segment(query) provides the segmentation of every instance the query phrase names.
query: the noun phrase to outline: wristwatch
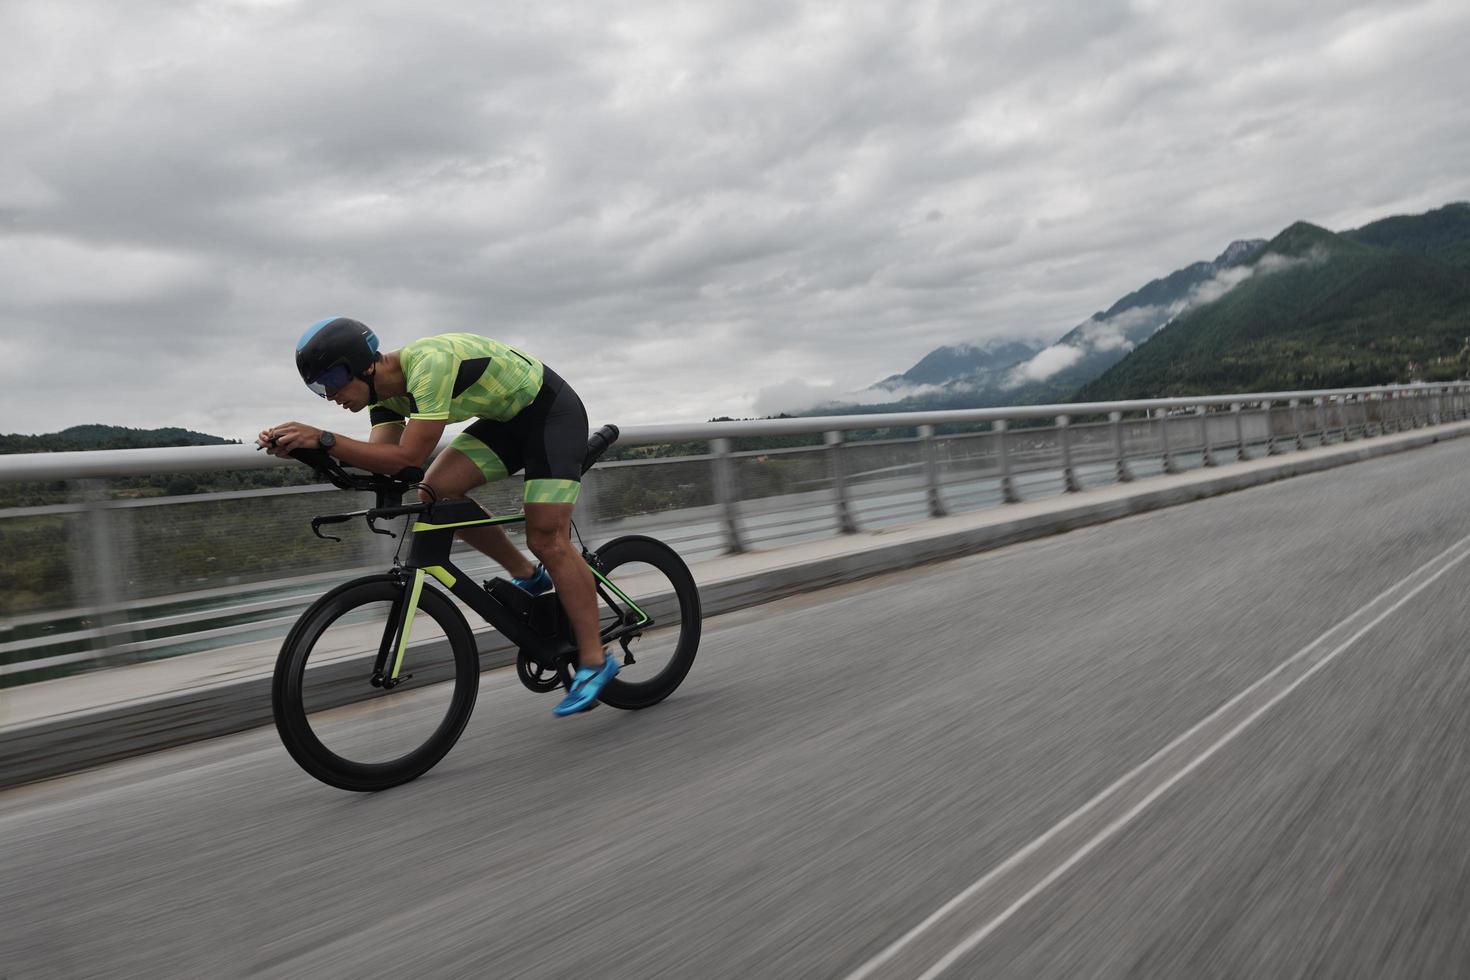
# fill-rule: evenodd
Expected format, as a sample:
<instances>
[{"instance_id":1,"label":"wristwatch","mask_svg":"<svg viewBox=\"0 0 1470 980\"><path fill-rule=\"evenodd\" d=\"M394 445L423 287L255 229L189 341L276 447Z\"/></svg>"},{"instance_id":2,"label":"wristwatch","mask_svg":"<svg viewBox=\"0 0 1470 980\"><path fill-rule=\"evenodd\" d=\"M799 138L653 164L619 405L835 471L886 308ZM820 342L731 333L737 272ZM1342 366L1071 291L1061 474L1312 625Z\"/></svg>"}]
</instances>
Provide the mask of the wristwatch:
<instances>
[{"instance_id":1,"label":"wristwatch","mask_svg":"<svg viewBox=\"0 0 1470 980\"><path fill-rule=\"evenodd\" d=\"M320 431L318 439L321 449L330 451L336 445L336 439L333 433L328 431Z\"/></svg>"}]
</instances>

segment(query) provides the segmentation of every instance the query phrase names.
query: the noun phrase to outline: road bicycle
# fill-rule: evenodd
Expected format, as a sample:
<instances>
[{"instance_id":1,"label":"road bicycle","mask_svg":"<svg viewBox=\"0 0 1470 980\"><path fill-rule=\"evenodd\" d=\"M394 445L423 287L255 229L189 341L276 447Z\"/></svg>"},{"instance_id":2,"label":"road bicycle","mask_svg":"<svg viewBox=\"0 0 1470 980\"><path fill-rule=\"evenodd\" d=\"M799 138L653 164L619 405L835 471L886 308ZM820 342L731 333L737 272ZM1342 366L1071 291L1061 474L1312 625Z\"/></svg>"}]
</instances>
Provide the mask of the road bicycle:
<instances>
[{"instance_id":1,"label":"road bicycle","mask_svg":"<svg viewBox=\"0 0 1470 980\"><path fill-rule=\"evenodd\" d=\"M339 584L308 607L285 637L273 674L272 699L275 724L288 753L307 773L336 788L374 792L413 780L437 764L458 740L475 706L482 666L480 644L490 653L515 651L516 674L527 689L543 693L569 687L576 668L577 649L570 625L554 591L535 597L501 577L479 584L449 559L455 534L461 527L510 525L525 521L524 513L494 517L468 498L401 505L403 495L419 487L424 471L412 468L389 477L350 471L319 449L291 453L341 489L376 493L376 507L312 518L312 532L327 540L341 540L320 530L325 525L363 519L373 532L398 537L376 523L401 517L414 519L411 536L402 535L390 570ZM595 579L602 644L621 650L624 668L603 690L598 701L619 709L643 709L666 699L686 677L697 651L701 630L700 595L688 567L671 547L649 536L620 536L594 551L580 547ZM584 474L617 438L618 428L608 425L589 437ZM496 632L475 636L461 608L450 596L488 622ZM409 543L407 558L401 559L405 537Z\"/></svg>"}]
</instances>

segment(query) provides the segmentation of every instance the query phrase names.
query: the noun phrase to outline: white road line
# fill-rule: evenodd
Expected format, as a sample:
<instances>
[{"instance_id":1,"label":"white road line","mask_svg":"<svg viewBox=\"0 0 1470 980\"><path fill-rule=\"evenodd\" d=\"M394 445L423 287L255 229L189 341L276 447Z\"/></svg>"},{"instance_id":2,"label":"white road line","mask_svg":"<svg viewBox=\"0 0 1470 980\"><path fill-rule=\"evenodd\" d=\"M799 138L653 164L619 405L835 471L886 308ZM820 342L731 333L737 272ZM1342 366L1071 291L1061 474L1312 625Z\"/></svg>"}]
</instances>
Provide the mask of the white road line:
<instances>
[{"instance_id":1,"label":"white road line","mask_svg":"<svg viewBox=\"0 0 1470 980\"><path fill-rule=\"evenodd\" d=\"M845 980L865 980L933 926L1108 799L1155 762L1324 643L1331 636L1369 613L1375 606L1453 552L1470 542L1468 534L1378 595L1364 607L1326 632L1097 794L1086 803L961 892L852 973ZM919 978L932 980L990 935L996 928L1115 833L1277 703L1394 612L1470 555L1469 549L1451 559L1356 632L1155 789L1148 796L1102 830L995 918L967 937Z\"/></svg>"}]
</instances>

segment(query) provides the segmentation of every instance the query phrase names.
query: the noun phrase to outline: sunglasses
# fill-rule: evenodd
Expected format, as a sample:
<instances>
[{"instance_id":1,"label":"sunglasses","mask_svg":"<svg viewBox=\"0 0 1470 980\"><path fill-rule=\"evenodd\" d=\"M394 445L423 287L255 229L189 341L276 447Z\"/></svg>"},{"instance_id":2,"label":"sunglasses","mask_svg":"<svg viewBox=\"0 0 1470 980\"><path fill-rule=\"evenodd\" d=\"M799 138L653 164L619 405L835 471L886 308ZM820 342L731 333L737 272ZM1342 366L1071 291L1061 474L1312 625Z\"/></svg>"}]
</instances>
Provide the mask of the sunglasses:
<instances>
[{"instance_id":1,"label":"sunglasses","mask_svg":"<svg viewBox=\"0 0 1470 980\"><path fill-rule=\"evenodd\" d=\"M326 398L332 396L353 378L347 365L339 363L329 368L314 381L308 383L308 387L321 397Z\"/></svg>"}]
</instances>

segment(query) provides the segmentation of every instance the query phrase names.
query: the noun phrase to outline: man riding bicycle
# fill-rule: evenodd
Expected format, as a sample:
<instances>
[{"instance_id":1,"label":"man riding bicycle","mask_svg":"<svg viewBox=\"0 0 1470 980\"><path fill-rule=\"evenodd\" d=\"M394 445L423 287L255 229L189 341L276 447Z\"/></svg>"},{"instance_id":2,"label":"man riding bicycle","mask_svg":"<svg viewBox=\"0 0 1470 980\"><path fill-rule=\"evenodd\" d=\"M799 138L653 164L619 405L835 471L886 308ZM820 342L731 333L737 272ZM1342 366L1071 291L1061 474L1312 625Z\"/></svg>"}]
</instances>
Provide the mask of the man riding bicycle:
<instances>
[{"instance_id":1,"label":"man riding bicycle","mask_svg":"<svg viewBox=\"0 0 1470 980\"><path fill-rule=\"evenodd\" d=\"M474 334L452 333L423 338L384 354L373 331L355 319L336 317L313 324L296 344L296 363L302 379L315 393L354 413L370 408L371 432L363 442L294 421L261 431L256 445L282 458L294 450L320 447L344 464L386 475L424 465L448 423L474 419L430 465L419 492L423 501L464 497L474 488L523 470L527 544L541 565L529 561L498 526L464 527L457 536L504 566L521 588L536 595L554 586L575 633L580 665L566 697L553 711L560 717L592 708L605 684L618 673L620 663L601 646L593 575L570 540L570 521L578 493L588 431L587 413L575 391L543 363L506 344Z\"/></svg>"}]
</instances>

